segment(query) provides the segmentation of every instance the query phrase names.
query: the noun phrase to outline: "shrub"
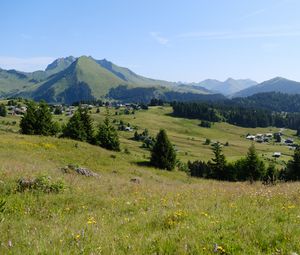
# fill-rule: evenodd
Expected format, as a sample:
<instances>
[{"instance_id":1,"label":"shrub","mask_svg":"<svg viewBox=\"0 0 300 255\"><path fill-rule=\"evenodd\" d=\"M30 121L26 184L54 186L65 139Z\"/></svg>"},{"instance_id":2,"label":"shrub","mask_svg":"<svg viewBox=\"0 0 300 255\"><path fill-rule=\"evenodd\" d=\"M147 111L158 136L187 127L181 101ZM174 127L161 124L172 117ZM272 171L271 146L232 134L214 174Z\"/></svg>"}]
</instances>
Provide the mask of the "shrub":
<instances>
[{"instance_id":1,"label":"shrub","mask_svg":"<svg viewBox=\"0 0 300 255\"><path fill-rule=\"evenodd\" d=\"M209 145L211 142L212 141L208 138L207 137L204 143L204 145Z\"/></svg>"},{"instance_id":2,"label":"shrub","mask_svg":"<svg viewBox=\"0 0 300 255\"><path fill-rule=\"evenodd\" d=\"M211 128L211 122L203 120L202 120L200 124L199 125L199 126L207 128Z\"/></svg>"},{"instance_id":3,"label":"shrub","mask_svg":"<svg viewBox=\"0 0 300 255\"><path fill-rule=\"evenodd\" d=\"M54 181L48 176L42 176L32 179L28 179L22 178L18 180L17 185L17 191L22 192L27 191L25 190L32 191L40 191L46 193L58 193L64 190L65 189L65 185L63 181L59 180L58 181Z\"/></svg>"}]
</instances>

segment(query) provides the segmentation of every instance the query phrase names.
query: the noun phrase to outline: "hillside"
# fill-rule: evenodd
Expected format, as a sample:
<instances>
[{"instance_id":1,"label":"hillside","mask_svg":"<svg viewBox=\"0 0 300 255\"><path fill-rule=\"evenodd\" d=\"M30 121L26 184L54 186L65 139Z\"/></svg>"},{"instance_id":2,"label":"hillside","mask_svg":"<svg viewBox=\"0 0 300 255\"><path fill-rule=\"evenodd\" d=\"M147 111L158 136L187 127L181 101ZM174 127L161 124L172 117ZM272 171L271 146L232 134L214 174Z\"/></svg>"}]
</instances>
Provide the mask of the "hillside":
<instances>
[{"instance_id":1,"label":"hillside","mask_svg":"<svg viewBox=\"0 0 300 255\"><path fill-rule=\"evenodd\" d=\"M252 95L253 96L244 97L240 97L234 98L230 101L227 101L229 105L229 102L233 103L231 104L236 104L240 106L251 108L259 108L266 109L271 111L280 112L299 112L300 110L300 94L286 94L278 92L263 92L265 93L260 93Z\"/></svg>"},{"instance_id":2,"label":"hillside","mask_svg":"<svg viewBox=\"0 0 300 255\"><path fill-rule=\"evenodd\" d=\"M6 201L4 212L0 212L0 227L0 254L50 253L81 254L214 254L214 245L218 244L226 254L273 254L280 250L282 254L299 253L299 194L299 183L282 183L275 186L266 186L259 184L221 182L188 177L184 172L175 171L171 172L154 169L146 164L149 159L149 152L140 147L140 142L132 141L132 132L120 132L122 148L122 152L113 152L85 143L70 140L47 137L27 136L14 133L19 127L0 123L0 158L1 162L0 183L0 196ZM171 140L177 146L180 160L210 159L211 155L210 146L203 145L204 138L209 137L213 140L229 141L229 146L224 148L225 154L231 160L245 154L250 143L241 136L247 133L267 132L271 129L245 129L222 123L217 123L210 129L198 127L198 121L170 117L171 108L154 107L147 111L139 111L134 115L115 115L111 112L113 117L138 126L140 132L144 128L149 128L150 135L155 135L160 128L166 128ZM16 191L17 179L50 175L52 182L63 181L64 192L56 193L44 193L40 191L32 191L20 192ZM97 178L81 176L74 173L62 173L61 168L69 164L73 164L88 168L101 176ZM257 144L259 154L269 157L274 150L282 149L287 160L292 152L282 146ZM104 117L105 111L102 107L99 114L93 109L93 117L97 125ZM0 119L5 123L20 120L16 115ZM66 116L57 116L57 120L68 120ZM284 130L285 135L292 135L292 130Z\"/></svg>"},{"instance_id":3,"label":"hillside","mask_svg":"<svg viewBox=\"0 0 300 255\"><path fill-rule=\"evenodd\" d=\"M18 91L34 85L26 75L21 72L20 72L13 70L4 70L0 68L0 98L10 94L12 94Z\"/></svg>"},{"instance_id":4,"label":"hillside","mask_svg":"<svg viewBox=\"0 0 300 255\"><path fill-rule=\"evenodd\" d=\"M258 93L269 92L278 92L290 94L300 94L300 82L298 82L279 77L277 77L270 80L261 83L255 86L250 87L240 91L234 94L233 97L245 97L253 95Z\"/></svg>"},{"instance_id":5,"label":"hillside","mask_svg":"<svg viewBox=\"0 0 300 255\"><path fill-rule=\"evenodd\" d=\"M145 87L165 86L173 86L176 84L173 82L168 82L166 81L147 78L139 75L127 68L118 66L111 62L105 59L101 60L95 60L100 66L106 69L114 74L124 81L133 84L137 84L142 87L147 86Z\"/></svg>"},{"instance_id":6,"label":"hillside","mask_svg":"<svg viewBox=\"0 0 300 255\"><path fill-rule=\"evenodd\" d=\"M257 82L254 81L249 79L237 79L237 80L230 78L229 78L223 82L217 80L209 79L203 81L198 83L193 84L199 86L201 86L211 91L213 91L226 95L230 95L244 89L248 88L252 86L257 85Z\"/></svg>"},{"instance_id":7,"label":"hillside","mask_svg":"<svg viewBox=\"0 0 300 255\"><path fill-rule=\"evenodd\" d=\"M88 57L80 57L67 68L60 72L51 76L44 82L35 87L33 87L18 94L18 96L29 98L33 98L35 100L39 100L43 99L49 102L59 102L70 103L82 100L90 100L103 97L109 92L109 89L125 83L125 82L97 64L97 63Z\"/></svg>"}]
</instances>

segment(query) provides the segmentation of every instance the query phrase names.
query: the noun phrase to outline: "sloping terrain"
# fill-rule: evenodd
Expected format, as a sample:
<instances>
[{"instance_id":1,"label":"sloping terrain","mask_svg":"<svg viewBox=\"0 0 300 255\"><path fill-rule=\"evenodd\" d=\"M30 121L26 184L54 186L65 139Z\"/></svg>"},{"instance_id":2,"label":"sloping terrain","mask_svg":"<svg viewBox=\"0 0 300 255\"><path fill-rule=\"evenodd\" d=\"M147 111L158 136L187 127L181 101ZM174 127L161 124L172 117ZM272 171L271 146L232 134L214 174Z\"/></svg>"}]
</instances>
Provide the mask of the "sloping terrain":
<instances>
[{"instance_id":1,"label":"sloping terrain","mask_svg":"<svg viewBox=\"0 0 300 255\"><path fill-rule=\"evenodd\" d=\"M0 254L7 254L159 254L277 254L299 253L300 220L299 215L299 183L283 183L273 186L265 186L259 183L234 183L190 178L183 172L176 171L171 172L154 169L145 163L149 158L149 151L140 148L140 143L129 139L134 135L129 132L120 132L122 148L122 152L112 152L89 144L66 139L21 135L10 131L17 131L18 126L11 126L13 130L3 131L6 126L1 121L0 142L0 199L5 200L4 211L0 211ZM229 146L225 148L225 154L233 158L245 153L250 143L240 136L245 133L268 132L270 128L262 129L245 129L218 122L210 129L198 127L198 121L169 117L170 108L153 107L148 111L140 111L133 115L119 115L114 117L138 126L140 131L145 127L149 128L150 134L155 135L159 128L166 128L171 141L177 146L180 160L208 159L211 155L210 148L202 144L206 137L223 142L229 138ZM35 178L42 176L50 176L53 183L63 183L64 190L58 193L46 193L37 190L21 192L17 190L17 181L21 178ZM82 176L75 173L65 173L60 169L69 164L79 165L100 174L98 178ZM98 115L94 108L93 113L95 125L102 121L105 114L103 108ZM268 147L262 144L257 146L259 153L268 154ZM18 121L17 115L0 119L6 122ZM285 130L286 134L290 135L291 130ZM214 252L217 243L218 253ZM271 146L270 152L276 148ZM125 154L124 148L129 148Z\"/></svg>"}]
</instances>

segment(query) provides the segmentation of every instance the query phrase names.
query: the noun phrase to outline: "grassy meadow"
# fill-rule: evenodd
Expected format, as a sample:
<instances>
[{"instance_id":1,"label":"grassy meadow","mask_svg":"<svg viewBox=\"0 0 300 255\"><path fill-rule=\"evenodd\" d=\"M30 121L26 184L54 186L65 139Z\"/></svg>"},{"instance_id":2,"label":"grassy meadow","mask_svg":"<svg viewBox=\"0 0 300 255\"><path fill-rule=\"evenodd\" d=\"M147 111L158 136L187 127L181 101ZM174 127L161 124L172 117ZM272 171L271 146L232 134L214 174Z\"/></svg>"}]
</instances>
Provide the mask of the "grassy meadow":
<instances>
[{"instance_id":1,"label":"grassy meadow","mask_svg":"<svg viewBox=\"0 0 300 255\"><path fill-rule=\"evenodd\" d=\"M146 165L145 161L149 160L149 151L141 148L141 142L132 141L133 132L119 131L122 152L112 152L86 143L49 137L27 136L18 134L19 117L9 116L0 120L0 196L5 202L4 211L0 213L0 254L254 254L285 254L300 253L300 183L284 183L273 186L265 186L260 183L238 183L222 182L192 178L177 170L172 172L158 170ZM212 155L210 146L203 144L206 138L228 144L223 148L228 160L235 160L246 154L250 142L244 138L247 133L265 133L279 131L275 128L251 129L237 127L224 123L216 123L210 129L198 127L199 121L170 117L171 107L154 107L146 111L138 111L133 115L115 115L115 110L111 110L111 119L123 120L138 128L139 133L146 127L154 137L160 128L165 128L171 141L175 144L178 151L178 158L184 162L197 159L208 160ZM52 182L63 181L63 191L57 193L46 193L39 191L17 192L17 180L22 177L37 177L50 175ZM266 161L270 160L274 151L283 152L283 157L277 161L279 167L294 153L283 145L271 144L256 144L257 151ZM73 164L88 168L99 174L99 177L87 177L72 173L62 173L61 168L69 164ZM92 115L96 124L105 117L105 109L102 107L99 115L94 108ZM295 138L293 130L283 130L284 136ZM56 120L63 123L69 118L65 116L55 116ZM131 178L137 178L139 182L132 182ZM218 247L214 253L215 243Z\"/></svg>"}]
</instances>

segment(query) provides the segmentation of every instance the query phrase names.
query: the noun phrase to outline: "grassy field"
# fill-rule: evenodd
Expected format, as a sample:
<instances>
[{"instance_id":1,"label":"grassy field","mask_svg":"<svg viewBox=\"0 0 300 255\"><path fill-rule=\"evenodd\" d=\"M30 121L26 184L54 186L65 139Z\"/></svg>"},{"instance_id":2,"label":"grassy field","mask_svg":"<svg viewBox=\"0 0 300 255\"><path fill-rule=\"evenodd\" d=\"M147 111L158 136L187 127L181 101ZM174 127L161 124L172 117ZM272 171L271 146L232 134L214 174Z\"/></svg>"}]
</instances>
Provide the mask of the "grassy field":
<instances>
[{"instance_id":1,"label":"grassy field","mask_svg":"<svg viewBox=\"0 0 300 255\"><path fill-rule=\"evenodd\" d=\"M300 253L300 183L284 183L273 186L264 186L259 183L231 183L191 178L179 171L170 172L154 169L143 164L149 158L149 151L140 148L141 143L131 140L133 132L120 132L122 147L122 152L111 152L95 146L66 139L21 135L17 133L19 117L0 118L0 195L6 202L4 212L0 213L0 254L214 254L214 244L219 246L217 254L283 254ZM111 110L112 118L121 119L139 127L139 132L148 127L150 134L155 135L160 128L166 129L172 142L177 146L179 158L183 161L201 159L208 160L211 156L210 146L202 145L206 138L224 143L228 141L230 146L223 148L229 160L234 160L245 154L250 144L244 137L247 133L264 133L278 130L273 128L261 129L245 129L222 123L217 123L210 129L198 128L199 121L169 117L171 109L155 107L147 111L140 111L133 115L115 115ZM17 180L22 177L37 177L50 176L53 182L61 180L64 184L64 191L57 194L38 191L16 192ZM286 146L270 144L257 144L257 150L267 158L275 151L280 151L285 154L282 160L288 160L293 153ZM100 174L98 178L62 173L61 168L69 164L80 165ZM101 108L101 114L93 113L93 117L97 123L103 118L105 111ZM295 131L285 130L284 134L290 138ZM57 116L57 120L63 122L68 118ZM138 178L140 183L132 182L131 178ZM123 152L126 147L131 154Z\"/></svg>"}]
</instances>

